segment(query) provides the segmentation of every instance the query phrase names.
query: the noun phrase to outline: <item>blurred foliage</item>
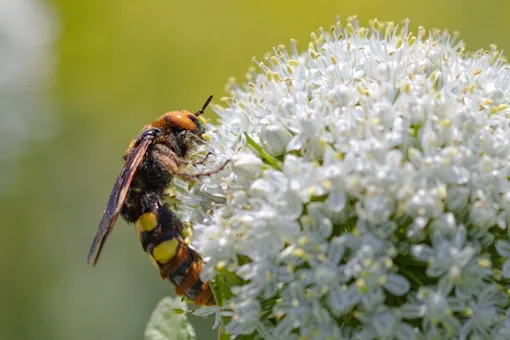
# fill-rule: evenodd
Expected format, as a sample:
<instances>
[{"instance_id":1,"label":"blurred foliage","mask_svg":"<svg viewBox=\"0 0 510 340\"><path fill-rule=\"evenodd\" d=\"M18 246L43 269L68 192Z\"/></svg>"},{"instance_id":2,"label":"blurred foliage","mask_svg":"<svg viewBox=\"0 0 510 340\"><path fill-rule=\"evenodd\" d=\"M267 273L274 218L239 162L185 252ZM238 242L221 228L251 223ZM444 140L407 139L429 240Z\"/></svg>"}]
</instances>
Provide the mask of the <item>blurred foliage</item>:
<instances>
[{"instance_id":1,"label":"blurred foliage","mask_svg":"<svg viewBox=\"0 0 510 340\"><path fill-rule=\"evenodd\" d=\"M196 335L192 326L188 321L186 313L187 309L187 304L179 297L164 297L158 304L156 308L153 312L144 333L144 340L196 340Z\"/></svg>"},{"instance_id":2,"label":"blurred foliage","mask_svg":"<svg viewBox=\"0 0 510 340\"><path fill-rule=\"evenodd\" d=\"M124 339L141 339L150 314L162 296L173 293L173 287L162 281L143 253L136 237L124 222L119 222L96 269L85 265L88 248L114 181L121 166L121 153L142 126L167 110L185 108L197 111L211 92L218 100L224 93L224 86L230 75L242 80L253 55L259 59L275 45L297 38L302 49L306 48L310 32L333 23L338 13L342 18L357 13L363 23L375 17L398 22L409 16L412 26L438 27L460 32L469 49L486 48L493 42L503 49L509 47L510 22L506 18L510 3L498 0L433 0L417 2L394 0L334 1L330 0L256 1L173 1L163 0L141 1L82 1L52 0L61 34L51 49L56 61L51 95L58 132L50 139L30 143L28 150L16 160L17 170L7 195L0 195L4 242L0 248L2 276L0 294L0 339ZM211 320L205 321L194 318L197 339L214 339Z\"/></svg>"}]
</instances>

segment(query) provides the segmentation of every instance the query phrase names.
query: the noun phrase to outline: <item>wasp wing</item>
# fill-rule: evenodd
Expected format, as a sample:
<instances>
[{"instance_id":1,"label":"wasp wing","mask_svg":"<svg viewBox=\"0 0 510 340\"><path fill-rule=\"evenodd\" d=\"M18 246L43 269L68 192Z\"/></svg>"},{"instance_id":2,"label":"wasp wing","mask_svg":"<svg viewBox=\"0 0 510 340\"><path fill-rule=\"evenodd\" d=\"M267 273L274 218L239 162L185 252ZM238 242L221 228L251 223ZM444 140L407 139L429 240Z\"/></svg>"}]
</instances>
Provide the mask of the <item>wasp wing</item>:
<instances>
[{"instance_id":1,"label":"wasp wing","mask_svg":"<svg viewBox=\"0 0 510 340\"><path fill-rule=\"evenodd\" d=\"M141 139L130 153L116 181L96 233L88 255L88 264L93 258L93 265L96 265L107 237L112 230L120 213L125 200L134 175L140 164L147 150L153 139L153 136L145 136L145 138Z\"/></svg>"}]
</instances>

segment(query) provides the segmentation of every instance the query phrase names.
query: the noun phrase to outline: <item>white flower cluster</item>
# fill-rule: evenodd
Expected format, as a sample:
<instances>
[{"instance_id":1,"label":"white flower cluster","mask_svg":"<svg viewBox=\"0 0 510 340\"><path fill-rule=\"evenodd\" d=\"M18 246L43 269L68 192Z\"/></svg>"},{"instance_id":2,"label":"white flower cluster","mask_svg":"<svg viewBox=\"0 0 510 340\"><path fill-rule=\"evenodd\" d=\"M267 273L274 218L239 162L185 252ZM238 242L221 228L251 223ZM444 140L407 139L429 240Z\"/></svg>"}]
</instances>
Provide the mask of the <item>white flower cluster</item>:
<instances>
[{"instance_id":1,"label":"white flower cluster","mask_svg":"<svg viewBox=\"0 0 510 340\"><path fill-rule=\"evenodd\" d=\"M274 54L248 74L248 84L231 85L228 107L216 109L222 124L210 129L211 144L217 156L215 166L231 158L231 170L205 179L190 192L181 190L183 218L195 223L192 244L207 261L202 278L212 280L224 270L239 276L240 284L232 288L233 297L220 308L222 314L231 317L225 331L233 335L257 333L269 339L510 339L509 302L507 296L510 273L510 112L510 70L496 48L467 55L461 42L446 32L418 30L417 35L409 34L407 21L401 27L373 20L369 28L360 27L354 18L343 27L339 24L313 37L306 53L299 53L294 41L288 51L283 45L274 49Z\"/></svg>"}]
</instances>

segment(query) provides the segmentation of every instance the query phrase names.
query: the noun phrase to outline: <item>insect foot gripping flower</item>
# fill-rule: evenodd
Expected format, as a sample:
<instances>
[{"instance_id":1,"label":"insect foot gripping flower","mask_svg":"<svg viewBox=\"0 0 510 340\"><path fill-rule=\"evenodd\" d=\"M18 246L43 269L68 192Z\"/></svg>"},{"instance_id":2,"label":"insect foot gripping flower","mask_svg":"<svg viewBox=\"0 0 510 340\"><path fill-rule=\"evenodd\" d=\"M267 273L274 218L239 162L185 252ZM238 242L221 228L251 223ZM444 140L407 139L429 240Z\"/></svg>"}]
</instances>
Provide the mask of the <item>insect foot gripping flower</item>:
<instances>
[{"instance_id":1,"label":"insect foot gripping flower","mask_svg":"<svg viewBox=\"0 0 510 340\"><path fill-rule=\"evenodd\" d=\"M510 283L510 70L497 49L467 54L457 38L441 31L409 33L407 21L400 26L373 20L367 29L351 18L344 27L338 24L313 36L306 52L300 53L294 40L289 49L279 45L268 59L248 74L248 83L231 86L226 108L216 108L222 124L209 127L209 146L217 157L209 157L207 167L231 158L232 169L204 179L190 190L178 187L181 217L195 226L191 243L206 261L201 279L212 283L218 306L197 310L201 313L219 312L224 335L284 339L510 339L508 290Z\"/></svg>"}]
</instances>

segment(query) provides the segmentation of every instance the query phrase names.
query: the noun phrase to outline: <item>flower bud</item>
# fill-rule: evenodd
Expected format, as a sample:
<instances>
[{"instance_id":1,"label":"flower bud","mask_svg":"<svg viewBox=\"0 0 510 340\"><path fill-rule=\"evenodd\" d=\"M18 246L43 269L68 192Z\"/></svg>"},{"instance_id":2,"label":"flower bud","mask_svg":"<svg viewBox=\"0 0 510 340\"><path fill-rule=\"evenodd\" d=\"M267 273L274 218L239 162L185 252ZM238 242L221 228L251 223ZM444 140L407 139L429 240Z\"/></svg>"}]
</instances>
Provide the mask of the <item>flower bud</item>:
<instances>
[{"instance_id":1,"label":"flower bud","mask_svg":"<svg viewBox=\"0 0 510 340\"><path fill-rule=\"evenodd\" d=\"M262 160L258 158L252 154L237 154L239 155L234 155L232 159L233 163L233 170L239 175L243 177L253 177L257 175L261 168L262 164Z\"/></svg>"},{"instance_id":2,"label":"flower bud","mask_svg":"<svg viewBox=\"0 0 510 340\"><path fill-rule=\"evenodd\" d=\"M266 149L266 151L272 155L276 156L280 156L285 152L287 145L292 138L292 135L289 130L282 126L276 125L270 125L265 127L261 131L261 140Z\"/></svg>"}]
</instances>

